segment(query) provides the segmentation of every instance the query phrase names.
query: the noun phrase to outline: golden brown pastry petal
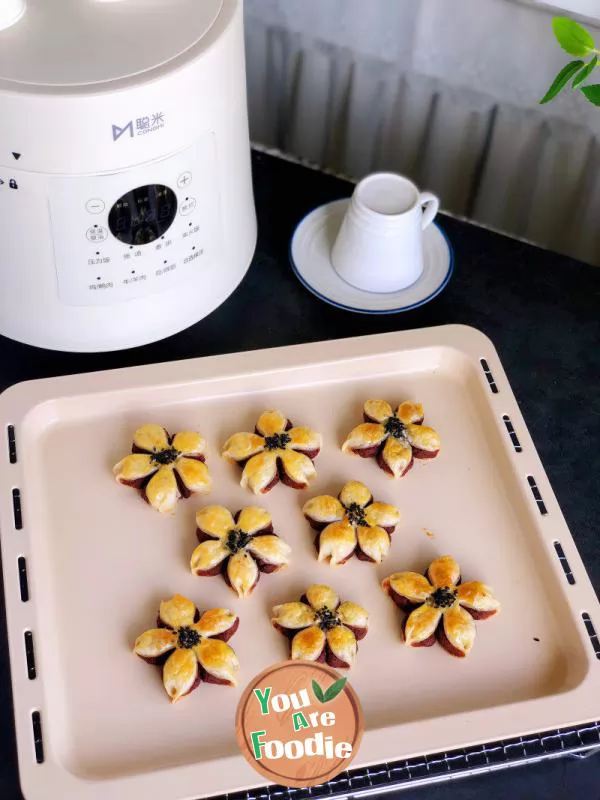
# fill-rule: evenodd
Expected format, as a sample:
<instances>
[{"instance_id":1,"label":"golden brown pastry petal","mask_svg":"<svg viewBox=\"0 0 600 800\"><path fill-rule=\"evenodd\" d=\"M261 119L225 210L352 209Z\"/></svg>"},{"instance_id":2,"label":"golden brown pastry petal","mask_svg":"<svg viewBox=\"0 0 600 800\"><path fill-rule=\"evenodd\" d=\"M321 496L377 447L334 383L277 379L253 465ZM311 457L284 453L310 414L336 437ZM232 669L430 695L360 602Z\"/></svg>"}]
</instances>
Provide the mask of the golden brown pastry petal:
<instances>
[{"instance_id":1,"label":"golden brown pastry petal","mask_svg":"<svg viewBox=\"0 0 600 800\"><path fill-rule=\"evenodd\" d=\"M177 640L177 635L174 631L164 628L155 628L147 631L137 638L134 647L134 652L141 657L147 659L152 659L157 658L175 648Z\"/></svg>"},{"instance_id":2,"label":"golden brown pastry petal","mask_svg":"<svg viewBox=\"0 0 600 800\"><path fill-rule=\"evenodd\" d=\"M410 424L420 424L424 418L424 411L423 406L419 403L414 403L409 401L405 401L399 406L396 413L398 417L405 425Z\"/></svg>"},{"instance_id":3,"label":"golden brown pastry petal","mask_svg":"<svg viewBox=\"0 0 600 800\"><path fill-rule=\"evenodd\" d=\"M257 583L259 576L259 572L258 567L255 561L249 553L245 551L240 551L231 556L227 565L227 576L232 588L241 599L249 596Z\"/></svg>"},{"instance_id":4,"label":"golden brown pastry petal","mask_svg":"<svg viewBox=\"0 0 600 800\"><path fill-rule=\"evenodd\" d=\"M325 585L316 584L308 587L305 593L308 602L312 608L317 610L323 608L327 608L331 610L336 610L340 603L338 595L329 587Z\"/></svg>"},{"instance_id":5,"label":"golden brown pastry petal","mask_svg":"<svg viewBox=\"0 0 600 800\"><path fill-rule=\"evenodd\" d=\"M185 457L181 457L176 463L175 468L182 482L188 491L194 493L208 493L212 487L212 482L207 465L199 460Z\"/></svg>"},{"instance_id":6,"label":"golden brown pastry petal","mask_svg":"<svg viewBox=\"0 0 600 800\"><path fill-rule=\"evenodd\" d=\"M400 597L405 599L414 604L423 603L434 590L434 588L424 576L415 572L399 572L391 575L383 580L382 585L383 588L388 594L390 590Z\"/></svg>"},{"instance_id":7,"label":"golden brown pastry petal","mask_svg":"<svg viewBox=\"0 0 600 800\"><path fill-rule=\"evenodd\" d=\"M240 484L243 488L247 488L257 495L265 492L271 485L278 476L277 463L277 456L275 452L271 451L264 451L250 458L246 464L242 473Z\"/></svg>"},{"instance_id":8,"label":"golden brown pastry petal","mask_svg":"<svg viewBox=\"0 0 600 800\"><path fill-rule=\"evenodd\" d=\"M265 442L263 437L253 433L237 433L230 437L225 443L222 449L222 456L229 461L237 462L244 461L254 455L261 452L265 446Z\"/></svg>"},{"instance_id":9,"label":"golden brown pastry petal","mask_svg":"<svg viewBox=\"0 0 600 800\"><path fill-rule=\"evenodd\" d=\"M466 610L456 605L444 611L443 618L443 632L447 643L442 639L442 645L452 654L460 657L468 655L473 645L476 634L476 627L472 617ZM446 645L450 643L450 648Z\"/></svg>"},{"instance_id":10,"label":"golden brown pastry petal","mask_svg":"<svg viewBox=\"0 0 600 800\"><path fill-rule=\"evenodd\" d=\"M200 575L208 573L215 569L220 564L230 555L230 551L225 545L222 540L214 539L207 539L198 545L193 552L190 561L190 568L193 574Z\"/></svg>"},{"instance_id":11,"label":"golden brown pastry petal","mask_svg":"<svg viewBox=\"0 0 600 800\"><path fill-rule=\"evenodd\" d=\"M193 456L200 456L204 454L206 447L206 442L200 433L191 431L180 431L173 437L172 445L176 450L184 455Z\"/></svg>"},{"instance_id":12,"label":"golden brown pastry petal","mask_svg":"<svg viewBox=\"0 0 600 800\"><path fill-rule=\"evenodd\" d=\"M248 546L248 550L263 563L272 566L283 567L289 564L289 557L292 550L287 543L274 534L267 534L263 535L254 536Z\"/></svg>"},{"instance_id":13,"label":"golden brown pastry petal","mask_svg":"<svg viewBox=\"0 0 600 800\"><path fill-rule=\"evenodd\" d=\"M390 547L390 536L384 529L378 526L369 527L367 526L359 526L357 531L358 535L358 544L362 553L375 563L381 563L389 553Z\"/></svg>"},{"instance_id":14,"label":"golden brown pastry petal","mask_svg":"<svg viewBox=\"0 0 600 800\"><path fill-rule=\"evenodd\" d=\"M411 424L406 426L406 434L414 450L414 454L416 458L430 458L435 457L439 451L441 446L440 437L434 429L423 425L413 425Z\"/></svg>"},{"instance_id":15,"label":"golden brown pastry petal","mask_svg":"<svg viewBox=\"0 0 600 800\"><path fill-rule=\"evenodd\" d=\"M166 431L162 426L155 424L145 424L136 430L133 437L133 443L135 447L148 452L154 452L163 450L169 447L168 435Z\"/></svg>"},{"instance_id":16,"label":"golden brown pastry petal","mask_svg":"<svg viewBox=\"0 0 600 800\"><path fill-rule=\"evenodd\" d=\"M412 611L406 619L404 634L406 644L410 646L417 646L429 639L435 632L440 621L442 614L442 610L424 604Z\"/></svg>"},{"instance_id":17,"label":"golden brown pastry petal","mask_svg":"<svg viewBox=\"0 0 600 800\"><path fill-rule=\"evenodd\" d=\"M163 668L163 684L173 704L193 689L199 673L197 658L192 649L178 649L173 652L166 662Z\"/></svg>"},{"instance_id":18,"label":"golden brown pastry petal","mask_svg":"<svg viewBox=\"0 0 600 800\"><path fill-rule=\"evenodd\" d=\"M343 624L351 627L365 629L368 627L369 615L365 609L358 605L350 601L346 601L341 603L337 611L338 617Z\"/></svg>"},{"instance_id":19,"label":"golden brown pastry petal","mask_svg":"<svg viewBox=\"0 0 600 800\"><path fill-rule=\"evenodd\" d=\"M245 507L241 512L237 520L237 527L242 531L248 534L252 535L269 527L272 523L271 515L265 509L257 507Z\"/></svg>"},{"instance_id":20,"label":"golden brown pastry petal","mask_svg":"<svg viewBox=\"0 0 600 800\"><path fill-rule=\"evenodd\" d=\"M318 554L318 560L322 562L329 561L330 566L337 566L344 563L355 551L357 540L356 534L353 526L345 519L339 522L335 522L330 524L320 533L318 545L319 549Z\"/></svg>"},{"instance_id":21,"label":"golden brown pastry petal","mask_svg":"<svg viewBox=\"0 0 600 800\"><path fill-rule=\"evenodd\" d=\"M201 508L196 514L196 526L203 532L215 538L223 538L227 537L228 533L235 528L234 518L228 509L219 505L212 505Z\"/></svg>"},{"instance_id":22,"label":"golden brown pastry petal","mask_svg":"<svg viewBox=\"0 0 600 800\"><path fill-rule=\"evenodd\" d=\"M493 595L491 588L478 581L472 581L459 585L457 592L457 597L460 604L465 607L473 610L485 616L490 616L495 613L500 609L500 603Z\"/></svg>"},{"instance_id":23,"label":"golden brown pastry petal","mask_svg":"<svg viewBox=\"0 0 600 800\"><path fill-rule=\"evenodd\" d=\"M172 466L163 466L156 472L145 487L145 495L150 505L156 510L162 513L169 513L174 511L180 495Z\"/></svg>"},{"instance_id":24,"label":"golden brown pastry petal","mask_svg":"<svg viewBox=\"0 0 600 800\"><path fill-rule=\"evenodd\" d=\"M325 646L326 641L324 632L318 627L314 625L297 633L292 640L291 647L291 658L294 659L316 661L322 653Z\"/></svg>"},{"instance_id":25,"label":"golden brown pastry petal","mask_svg":"<svg viewBox=\"0 0 600 800\"><path fill-rule=\"evenodd\" d=\"M362 483L354 480L346 482L341 491L339 497L343 505L347 508L353 504L357 504L361 507L364 507L373 500L370 490Z\"/></svg>"},{"instance_id":26,"label":"golden brown pastry petal","mask_svg":"<svg viewBox=\"0 0 600 800\"><path fill-rule=\"evenodd\" d=\"M313 609L305 603L301 602L290 602L275 606L272 611L273 614L272 623L290 630L301 629L313 624L316 618Z\"/></svg>"},{"instance_id":27,"label":"golden brown pastry petal","mask_svg":"<svg viewBox=\"0 0 600 800\"><path fill-rule=\"evenodd\" d=\"M172 628L177 628L191 625L194 621L197 609L193 602L179 594L175 594L170 600L161 602L159 608L159 619L166 625Z\"/></svg>"},{"instance_id":28,"label":"golden brown pastry petal","mask_svg":"<svg viewBox=\"0 0 600 800\"><path fill-rule=\"evenodd\" d=\"M412 464L413 456L412 449L410 445L401 439L396 439L390 436L385 443L381 456L382 461L387 467L388 471L392 474L394 478L400 478L406 473Z\"/></svg>"},{"instance_id":29,"label":"golden brown pastry petal","mask_svg":"<svg viewBox=\"0 0 600 800\"><path fill-rule=\"evenodd\" d=\"M323 495L312 498L305 503L303 507L303 514L311 520L322 525L341 520L345 516L345 511L341 503L337 498L327 495Z\"/></svg>"},{"instance_id":30,"label":"golden brown pastry petal","mask_svg":"<svg viewBox=\"0 0 600 800\"><path fill-rule=\"evenodd\" d=\"M211 639L207 638L202 640L194 649L195 655L200 664L206 673L210 676L217 679L218 682L223 682L236 687L236 674L239 669L239 662L234 650L229 644L218 639Z\"/></svg>"},{"instance_id":31,"label":"golden brown pastry petal","mask_svg":"<svg viewBox=\"0 0 600 800\"><path fill-rule=\"evenodd\" d=\"M399 524L401 517L401 513L398 508L384 503L374 502L365 510L366 521L372 526L379 526L386 529L394 527Z\"/></svg>"},{"instance_id":32,"label":"golden brown pastry petal","mask_svg":"<svg viewBox=\"0 0 600 800\"><path fill-rule=\"evenodd\" d=\"M292 449L300 451L312 452L321 450L322 444L322 435L307 427L294 427L286 432L291 440L288 446Z\"/></svg>"},{"instance_id":33,"label":"golden brown pastry petal","mask_svg":"<svg viewBox=\"0 0 600 800\"><path fill-rule=\"evenodd\" d=\"M454 587L458 582L460 578L460 567L453 557L446 555L438 558L433 561L428 568L427 573L427 577L434 587Z\"/></svg>"},{"instance_id":34,"label":"golden brown pastry petal","mask_svg":"<svg viewBox=\"0 0 600 800\"><path fill-rule=\"evenodd\" d=\"M316 470L312 461L309 457L298 451L290 450L286 450L279 453L284 471L288 478L299 488L305 488L316 476Z\"/></svg>"},{"instance_id":35,"label":"golden brown pastry petal","mask_svg":"<svg viewBox=\"0 0 600 800\"><path fill-rule=\"evenodd\" d=\"M265 437L284 432L288 423L288 418L283 414L276 410L270 410L263 413L259 418L256 425L257 431Z\"/></svg>"},{"instance_id":36,"label":"golden brown pastry petal","mask_svg":"<svg viewBox=\"0 0 600 800\"><path fill-rule=\"evenodd\" d=\"M351 667L354 663L357 652L357 641L353 632L348 628L343 625L338 625L327 632L326 638L329 649L338 662L335 666L342 667Z\"/></svg>"},{"instance_id":37,"label":"golden brown pastry petal","mask_svg":"<svg viewBox=\"0 0 600 800\"><path fill-rule=\"evenodd\" d=\"M388 402L381 400L367 400L364 405L364 412L365 416L374 421L380 423L385 423L387 419L393 416L393 410L391 406Z\"/></svg>"},{"instance_id":38,"label":"golden brown pastry petal","mask_svg":"<svg viewBox=\"0 0 600 800\"><path fill-rule=\"evenodd\" d=\"M387 435L384 426L378 423L363 423L354 428L347 437L342 446L342 451L368 450L378 447L385 439Z\"/></svg>"},{"instance_id":39,"label":"golden brown pastry petal","mask_svg":"<svg viewBox=\"0 0 600 800\"><path fill-rule=\"evenodd\" d=\"M153 462L150 455L144 454L132 454L119 461L113 468L113 472L118 482L123 483L130 483L147 477L158 469L157 465Z\"/></svg>"},{"instance_id":40,"label":"golden brown pastry petal","mask_svg":"<svg viewBox=\"0 0 600 800\"><path fill-rule=\"evenodd\" d=\"M218 636L231 629L236 623L238 618L236 614L227 609L221 608L208 609L203 613L198 623L193 626L202 637Z\"/></svg>"}]
</instances>

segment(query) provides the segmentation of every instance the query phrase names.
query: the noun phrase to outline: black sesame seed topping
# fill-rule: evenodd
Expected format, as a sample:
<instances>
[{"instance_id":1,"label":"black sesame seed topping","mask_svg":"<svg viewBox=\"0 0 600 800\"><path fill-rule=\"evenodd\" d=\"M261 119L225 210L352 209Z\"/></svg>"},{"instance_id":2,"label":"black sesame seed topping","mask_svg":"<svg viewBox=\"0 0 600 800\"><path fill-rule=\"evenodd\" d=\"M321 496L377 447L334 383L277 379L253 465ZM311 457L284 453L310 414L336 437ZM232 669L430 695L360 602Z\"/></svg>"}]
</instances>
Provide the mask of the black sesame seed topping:
<instances>
[{"instance_id":1,"label":"black sesame seed topping","mask_svg":"<svg viewBox=\"0 0 600 800\"><path fill-rule=\"evenodd\" d=\"M201 638L199 633L191 627L182 627L178 629L178 647L185 649L191 649L200 643Z\"/></svg>"},{"instance_id":2,"label":"black sesame seed topping","mask_svg":"<svg viewBox=\"0 0 600 800\"><path fill-rule=\"evenodd\" d=\"M447 587L438 588L430 595L429 600L433 607L438 608L448 608L454 605L456 598L456 591Z\"/></svg>"},{"instance_id":3,"label":"black sesame seed topping","mask_svg":"<svg viewBox=\"0 0 600 800\"><path fill-rule=\"evenodd\" d=\"M318 625L325 632L334 628L340 624L337 614L329 608L324 607L315 611Z\"/></svg>"},{"instance_id":4,"label":"black sesame seed topping","mask_svg":"<svg viewBox=\"0 0 600 800\"><path fill-rule=\"evenodd\" d=\"M352 503L346 507L346 512L348 519L352 525L361 526L368 526L365 515L365 509L357 503Z\"/></svg>"},{"instance_id":5,"label":"black sesame seed topping","mask_svg":"<svg viewBox=\"0 0 600 800\"><path fill-rule=\"evenodd\" d=\"M267 449L270 450L285 449L291 441L291 437L286 433L279 433L271 436L265 437L265 444Z\"/></svg>"},{"instance_id":6,"label":"black sesame seed topping","mask_svg":"<svg viewBox=\"0 0 600 800\"><path fill-rule=\"evenodd\" d=\"M228 532L226 544L231 553L234 554L245 548L250 541L252 537L243 531L236 529L234 529Z\"/></svg>"},{"instance_id":7,"label":"black sesame seed topping","mask_svg":"<svg viewBox=\"0 0 600 800\"><path fill-rule=\"evenodd\" d=\"M152 454L151 458L154 463L162 465L167 465L172 463L176 461L180 454L176 449L171 447L154 453Z\"/></svg>"},{"instance_id":8,"label":"black sesame seed topping","mask_svg":"<svg viewBox=\"0 0 600 800\"><path fill-rule=\"evenodd\" d=\"M384 426L387 433L393 437L398 439L405 438L406 434L406 427L398 417L395 415L387 419Z\"/></svg>"}]
</instances>

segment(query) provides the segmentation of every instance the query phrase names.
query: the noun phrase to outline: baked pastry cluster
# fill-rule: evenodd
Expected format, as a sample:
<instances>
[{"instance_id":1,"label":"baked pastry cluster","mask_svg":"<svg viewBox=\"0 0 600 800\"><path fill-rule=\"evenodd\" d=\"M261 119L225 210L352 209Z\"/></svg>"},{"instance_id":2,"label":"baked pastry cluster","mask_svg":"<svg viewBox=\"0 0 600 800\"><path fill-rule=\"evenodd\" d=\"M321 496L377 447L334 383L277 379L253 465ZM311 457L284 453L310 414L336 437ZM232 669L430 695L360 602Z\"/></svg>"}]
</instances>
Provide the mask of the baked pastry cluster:
<instances>
[{"instance_id":1,"label":"baked pastry cluster","mask_svg":"<svg viewBox=\"0 0 600 800\"><path fill-rule=\"evenodd\" d=\"M310 585L298 602L289 602L273 607L272 625L290 639L291 658L296 659L325 662L336 668L350 668L354 663L358 648L357 642L365 637L368 631L369 616L367 610L352 602L341 602L335 591L326 585Z\"/></svg>"},{"instance_id":2,"label":"baked pastry cluster","mask_svg":"<svg viewBox=\"0 0 600 800\"><path fill-rule=\"evenodd\" d=\"M380 468L394 478L403 477L412 467L415 459L430 459L436 457L440 450L440 439L436 431L423 425L424 413L422 404L410 402L404 402L394 411L389 403L383 400L368 400L364 405L363 416L364 422L352 430L342 445L342 450L367 458L375 457Z\"/></svg>"},{"instance_id":3,"label":"baked pastry cluster","mask_svg":"<svg viewBox=\"0 0 600 800\"><path fill-rule=\"evenodd\" d=\"M374 501L370 491L363 483L356 481L349 481L342 488L338 498L327 495L313 498L304 505L303 510L304 515L314 529L319 532L315 540L319 561L329 561L330 566L336 566L346 563L353 555L362 560L380 564L389 552L392 534L401 517L400 511L394 506Z\"/></svg>"},{"instance_id":4,"label":"baked pastry cluster","mask_svg":"<svg viewBox=\"0 0 600 800\"><path fill-rule=\"evenodd\" d=\"M135 642L134 652L147 662L161 666L164 688L173 703L192 692L201 681L235 686L239 662L228 642L240 625L236 613L216 607L201 614L193 602L179 594L160 604L156 628L145 631ZM470 653L476 634L475 621L495 615L500 607L490 588L478 581L461 583L460 566L451 556L442 556L431 563L424 575L413 572L396 572L383 581L382 588L406 614L402 630L406 646L429 647L437 641L451 654L462 658ZM221 575L238 598L247 598L255 589L262 573L276 572L290 564L290 546L275 533L270 512L251 505L234 514L221 504L198 509L196 520L198 544L190 557L191 573L201 577ZM210 491L212 482L205 461L206 442L198 432L184 431L172 436L160 425L145 424L134 433L132 452L112 469L118 482L138 489L145 500L160 513L173 512L179 498ZM315 541L319 561L338 567L354 556L363 561L380 564L390 552L391 537L402 516L396 506L376 501L367 485L353 479L344 484L338 496L318 495L303 504L303 514L317 534ZM323 445L321 435L308 427L295 427L281 411L269 410L260 415L253 433L243 432L232 435L223 446L222 457L242 467L241 486L258 495L266 494L280 481L293 489L305 489L316 476L314 461ZM312 584L298 600L275 605L271 624L290 640L291 658L325 662L335 668L349 668L355 663L359 643L368 633L369 613L350 600L342 602L330 586ZM434 459L441 449L437 431L423 425L424 411L419 403L404 402L395 410L384 400L368 400L364 405L364 421L349 434L341 450L377 460L379 467L396 479L406 474L416 459Z\"/></svg>"},{"instance_id":5,"label":"baked pastry cluster","mask_svg":"<svg viewBox=\"0 0 600 800\"><path fill-rule=\"evenodd\" d=\"M482 620L494 615L501 608L490 588L478 581L462 582L459 564L450 556L442 556L433 561L429 566L424 576L414 572L398 572L383 580L382 588L407 615L403 624L404 641L407 645L413 647L430 647L437 641L453 656L464 657L468 655L475 641L476 631L474 620Z\"/></svg>"},{"instance_id":6,"label":"baked pastry cluster","mask_svg":"<svg viewBox=\"0 0 600 800\"><path fill-rule=\"evenodd\" d=\"M162 675L164 687L173 704L197 688L201 681L235 687L239 663L235 652L227 642L239 628L239 618L229 610L220 608L209 609L201 615L192 601L180 595L176 595L171 599L160 604L157 622L158 627L145 631L135 642L134 652L149 664L162 665Z\"/></svg>"},{"instance_id":7,"label":"baked pastry cluster","mask_svg":"<svg viewBox=\"0 0 600 800\"><path fill-rule=\"evenodd\" d=\"M214 505L200 509L196 514L197 534L200 543L193 552L190 564L192 572L199 576L212 576L221 573L227 583L240 599L249 596L258 582L261 572L270 573L281 569L289 564L290 547L274 533L271 515L263 508L247 507L233 515L223 506Z\"/></svg>"},{"instance_id":8,"label":"baked pastry cluster","mask_svg":"<svg viewBox=\"0 0 600 800\"><path fill-rule=\"evenodd\" d=\"M240 432L230 437L223 446L222 453L224 458L243 467L240 485L251 490L255 495L268 493L279 481L294 489L303 489L317 476L313 461L319 453L322 445L322 439L320 434L306 427L294 427L289 419L279 411L271 410L263 413L258 419L254 433Z\"/></svg>"},{"instance_id":9,"label":"baked pastry cluster","mask_svg":"<svg viewBox=\"0 0 600 800\"><path fill-rule=\"evenodd\" d=\"M125 457L114 466L113 473L119 483L138 489L145 500L156 510L163 513L173 512L179 497L187 498L192 494L209 492L213 484L205 462L205 441L199 433L190 431L182 431L172 436L161 426L154 424L145 424L136 430L133 437L132 454Z\"/></svg>"}]
</instances>

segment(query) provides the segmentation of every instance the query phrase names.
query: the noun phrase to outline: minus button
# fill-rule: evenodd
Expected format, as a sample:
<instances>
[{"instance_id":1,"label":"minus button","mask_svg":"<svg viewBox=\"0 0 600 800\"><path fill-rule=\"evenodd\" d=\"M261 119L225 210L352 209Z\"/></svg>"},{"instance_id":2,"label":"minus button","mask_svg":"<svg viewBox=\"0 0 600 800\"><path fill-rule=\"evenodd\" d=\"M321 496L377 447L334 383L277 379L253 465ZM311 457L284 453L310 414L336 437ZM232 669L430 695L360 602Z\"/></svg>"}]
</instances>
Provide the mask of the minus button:
<instances>
[{"instance_id":1,"label":"minus button","mask_svg":"<svg viewBox=\"0 0 600 800\"><path fill-rule=\"evenodd\" d=\"M105 203L100 199L91 199L87 201L85 208L89 213L94 214L98 214L103 212L105 208Z\"/></svg>"}]
</instances>

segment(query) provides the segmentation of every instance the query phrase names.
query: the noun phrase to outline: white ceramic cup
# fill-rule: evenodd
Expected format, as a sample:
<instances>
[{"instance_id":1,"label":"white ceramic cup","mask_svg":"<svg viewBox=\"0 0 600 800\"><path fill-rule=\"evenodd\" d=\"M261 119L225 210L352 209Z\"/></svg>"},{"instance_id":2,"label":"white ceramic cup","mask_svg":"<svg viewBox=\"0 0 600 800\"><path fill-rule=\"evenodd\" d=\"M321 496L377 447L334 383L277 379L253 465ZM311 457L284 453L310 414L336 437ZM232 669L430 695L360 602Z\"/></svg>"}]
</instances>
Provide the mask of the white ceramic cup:
<instances>
[{"instance_id":1,"label":"white ceramic cup","mask_svg":"<svg viewBox=\"0 0 600 800\"><path fill-rule=\"evenodd\" d=\"M364 291L381 293L398 291L411 285L421 276L424 267L423 244L423 232L433 221L439 211L439 199L430 192L420 192L410 180L394 173L375 173L362 180L356 187L340 230L331 252L331 261L336 272L349 284Z\"/></svg>"}]
</instances>

